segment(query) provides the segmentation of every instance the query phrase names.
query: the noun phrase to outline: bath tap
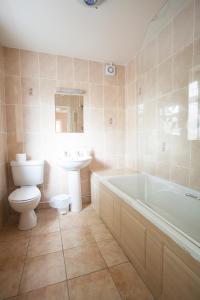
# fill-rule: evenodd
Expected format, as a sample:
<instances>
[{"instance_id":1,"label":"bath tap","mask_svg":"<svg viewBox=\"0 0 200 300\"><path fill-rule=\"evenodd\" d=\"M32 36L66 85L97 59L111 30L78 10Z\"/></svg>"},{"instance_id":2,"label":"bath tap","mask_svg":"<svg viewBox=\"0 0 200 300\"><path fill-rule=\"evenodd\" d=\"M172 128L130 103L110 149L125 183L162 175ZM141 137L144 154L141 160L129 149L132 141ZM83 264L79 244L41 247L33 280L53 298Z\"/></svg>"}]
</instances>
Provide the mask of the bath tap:
<instances>
[{"instance_id":1,"label":"bath tap","mask_svg":"<svg viewBox=\"0 0 200 300\"><path fill-rule=\"evenodd\" d=\"M195 199L200 200L200 197L199 197L195 195L190 193L186 193L185 196L190 197Z\"/></svg>"}]
</instances>

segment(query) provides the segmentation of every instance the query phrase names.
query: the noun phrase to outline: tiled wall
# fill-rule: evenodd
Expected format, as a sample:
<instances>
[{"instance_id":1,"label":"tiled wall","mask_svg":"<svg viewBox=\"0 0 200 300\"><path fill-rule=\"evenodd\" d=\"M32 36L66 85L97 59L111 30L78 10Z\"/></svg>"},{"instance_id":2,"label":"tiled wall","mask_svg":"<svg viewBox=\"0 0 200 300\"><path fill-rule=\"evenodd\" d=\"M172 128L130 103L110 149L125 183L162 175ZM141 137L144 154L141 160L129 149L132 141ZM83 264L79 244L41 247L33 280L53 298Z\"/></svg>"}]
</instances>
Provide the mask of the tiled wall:
<instances>
[{"instance_id":1,"label":"tiled wall","mask_svg":"<svg viewBox=\"0 0 200 300\"><path fill-rule=\"evenodd\" d=\"M25 152L33 159L44 158L46 162L45 169L45 175L43 189L43 193L45 201L49 196L59 193L67 192L67 175L57 166L58 153L66 149L87 147L92 150L95 157L92 164L92 168L109 167L121 167L124 163L124 83L125 71L123 66L117 66L117 75L113 77L105 76L103 63L89 61L61 56L57 56L16 49L4 48L5 62L5 72L6 76L5 85L5 95L7 118L8 142L8 157L9 161L15 158L15 154L21 152ZM83 134L55 134L55 93L56 87L77 88L83 89L87 92L84 98L84 116L85 130ZM82 173L82 188L83 194L89 194L89 170L85 169Z\"/></svg>"},{"instance_id":2,"label":"tiled wall","mask_svg":"<svg viewBox=\"0 0 200 300\"><path fill-rule=\"evenodd\" d=\"M6 178L7 176L6 172L7 154L7 150L6 131L6 118L5 103L4 90L5 92L4 77L4 67L3 50L1 46L0 47L0 230L6 218L8 205L7 204L7 182Z\"/></svg>"},{"instance_id":3,"label":"tiled wall","mask_svg":"<svg viewBox=\"0 0 200 300\"><path fill-rule=\"evenodd\" d=\"M126 159L129 163L136 164L131 153L137 153L137 165L138 169L170 180L180 184L200 190L200 138L195 140L189 140L187 127L188 117L188 100L193 100L198 108L198 113L200 116L200 0L192 1L185 1L186 5L175 14L173 18L169 20L165 27L143 48L135 59L129 63L126 69L126 122L128 129L126 127ZM194 82L197 87L195 91L189 93L189 90Z\"/></svg>"}]
</instances>

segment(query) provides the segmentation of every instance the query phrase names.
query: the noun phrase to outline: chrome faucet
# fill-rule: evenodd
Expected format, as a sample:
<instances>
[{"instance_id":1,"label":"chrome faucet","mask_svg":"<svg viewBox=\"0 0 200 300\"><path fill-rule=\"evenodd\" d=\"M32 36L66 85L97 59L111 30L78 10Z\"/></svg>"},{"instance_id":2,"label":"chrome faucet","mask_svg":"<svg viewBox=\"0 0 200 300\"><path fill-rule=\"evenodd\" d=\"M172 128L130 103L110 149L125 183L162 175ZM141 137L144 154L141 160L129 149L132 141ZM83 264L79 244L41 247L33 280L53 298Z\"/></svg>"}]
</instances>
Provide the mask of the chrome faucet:
<instances>
[{"instance_id":1,"label":"chrome faucet","mask_svg":"<svg viewBox=\"0 0 200 300\"><path fill-rule=\"evenodd\" d=\"M191 193L186 193L185 196L190 197L195 199L200 200L200 197L197 196Z\"/></svg>"}]
</instances>

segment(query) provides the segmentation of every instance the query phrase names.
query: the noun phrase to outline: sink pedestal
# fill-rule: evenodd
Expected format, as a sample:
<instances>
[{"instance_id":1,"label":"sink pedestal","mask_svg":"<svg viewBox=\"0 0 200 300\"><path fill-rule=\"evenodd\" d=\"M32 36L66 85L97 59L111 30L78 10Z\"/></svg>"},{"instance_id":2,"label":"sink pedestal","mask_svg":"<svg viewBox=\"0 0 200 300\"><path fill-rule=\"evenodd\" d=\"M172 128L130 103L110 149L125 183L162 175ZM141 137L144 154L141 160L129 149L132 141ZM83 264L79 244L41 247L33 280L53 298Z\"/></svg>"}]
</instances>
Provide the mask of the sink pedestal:
<instances>
[{"instance_id":1,"label":"sink pedestal","mask_svg":"<svg viewBox=\"0 0 200 300\"><path fill-rule=\"evenodd\" d=\"M68 182L69 194L71 198L71 211L74 212L80 212L82 209L81 189L80 178L80 170L77 170L73 171L68 171Z\"/></svg>"}]
</instances>

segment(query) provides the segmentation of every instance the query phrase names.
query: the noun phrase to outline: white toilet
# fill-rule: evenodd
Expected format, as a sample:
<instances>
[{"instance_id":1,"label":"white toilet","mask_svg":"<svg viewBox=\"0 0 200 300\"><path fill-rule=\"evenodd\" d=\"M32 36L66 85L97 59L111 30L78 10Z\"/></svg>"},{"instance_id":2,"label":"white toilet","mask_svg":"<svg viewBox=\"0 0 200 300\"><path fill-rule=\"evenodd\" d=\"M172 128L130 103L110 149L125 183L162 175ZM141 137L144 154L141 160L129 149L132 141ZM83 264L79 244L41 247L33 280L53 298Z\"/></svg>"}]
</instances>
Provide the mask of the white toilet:
<instances>
[{"instance_id":1,"label":"white toilet","mask_svg":"<svg viewBox=\"0 0 200 300\"><path fill-rule=\"evenodd\" d=\"M41 195L40 190L35 186L43 183L43 176L44 162L40 160L28 160L20 162L12 161L10 162L12 172L13 180L15 185L20 187L13 191L9 196L8 200L12 208L20 214L19 224L18 228L21 230L28 230L36 226L37 222L37 217L34 211L40 201Z\"/></svg>"}]
</instances>

